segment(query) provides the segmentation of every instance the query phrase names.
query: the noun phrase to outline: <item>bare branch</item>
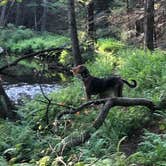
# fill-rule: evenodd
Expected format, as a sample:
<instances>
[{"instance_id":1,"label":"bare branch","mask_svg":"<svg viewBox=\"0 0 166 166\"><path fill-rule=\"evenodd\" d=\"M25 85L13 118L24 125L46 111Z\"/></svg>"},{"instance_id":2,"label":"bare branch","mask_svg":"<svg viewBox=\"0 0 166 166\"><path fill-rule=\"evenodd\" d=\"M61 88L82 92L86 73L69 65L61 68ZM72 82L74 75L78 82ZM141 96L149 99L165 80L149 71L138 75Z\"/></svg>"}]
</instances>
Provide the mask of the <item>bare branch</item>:
<instances>
[{"instance_id":1,"label":"bare branch","mask_svg":"<svg viewBox=\"0 0 166 166\"><path fill-rule=\"evenodd\" d=\"M31 53L26 55L23 55L19 58L12 62L8 64L3 66L3 67L0 68L0 72L1 72L6 69L13 66L17 65L17 63L25 59L36 56L45 56L45 54L43 53L54 51L62 51L64 49L69 49L64 47L60 47L58 48L53 48L40 51Z\"/></svg>"},{"instance_id":2,"label":"bare branch","mask_svg":"<svg viewBox=\"0 0 166 166\"><path fill-rule=\"evenodd\" d=\"M105 98L107 99L102 99L98 100L88 101L88 102L83 104L76 108L77 107L74 108L70 107L70 110L67 110L59 113L57 117L57 120L60 120L62 116L69 114L74 114L78 112L91 105L92 104L96 104L97 105L105 103L109 98Z\"/></svg>"},{"instance_id":3,"label":"bare branch","mask_svg":"<svg viewBox=\"0 0 166 166\"><path fill-rule=\"evenodd\" d=\"M97 103L102 103L106 102L104 106L102 108L100 112L95 120L91 126L84 132L78 136L74 137L70 136L71 137L66 137L61 143L57 145L57 153L61 154L61 155L68 150L75 146L77 146L87 141L95 131L101 127L107 116L109 111L112 107L119 106L123 106L127 107L134 106L144 106L148 108L152 111L156 111L154 110L159 109L152 101L142 98L125 98L119 97L121 98L114 98L98 100L97 99ZM96 101L91 101L82 105L75 110L81 109L80 110L89 105L96 102ZM65 114L64 113L62 114L58 116L60 117ZM72 113L75 111L74 109Z\"/></svg>"},{"instance_id":4,"label":"bare branch","mask_svg":"<svg viewBox=\"0 0 166 166\"><path fill-rule=\"evenodd\" d=\"M60 103L51 102L52 105L57 105L55 106L63 107L68 109L72 109L75 110L76 108L72 106L65 105ZM46 104L48 102L41 100L37 99L36 101L38 101Z\"/></svg>"}]
</instances>

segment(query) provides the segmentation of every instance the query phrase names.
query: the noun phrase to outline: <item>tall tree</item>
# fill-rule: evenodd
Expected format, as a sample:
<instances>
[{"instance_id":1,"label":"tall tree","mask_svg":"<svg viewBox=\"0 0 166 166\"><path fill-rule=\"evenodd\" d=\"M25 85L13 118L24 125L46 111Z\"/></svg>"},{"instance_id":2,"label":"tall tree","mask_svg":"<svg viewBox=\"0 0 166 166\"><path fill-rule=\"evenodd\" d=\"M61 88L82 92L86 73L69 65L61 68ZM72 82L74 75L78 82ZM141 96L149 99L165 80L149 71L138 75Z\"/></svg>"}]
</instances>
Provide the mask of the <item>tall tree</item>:
<instances>
[{"instance_id":1,"label":"tall tree","mask_svg":"<svg viewBox=\"0 0 166 166\"><path fill-rule=\"evenodd\" d=\"M79 43L77 31L76 19L75 14L75 1L73 0L68 0L68 8L69 14L68 12L69 24L70 33L72 44L72 51L74 59L75 66L76 65L82 64L82 59L79 46Z\"/></svg>"},{"instance_id":2,"label":"tall tree","mask_svg":"<svg viewBox=\"0 0 166 166\"><path fill-rule=\"evenodd\" d=\"M144 47L149 49L150 50L154 50L154 0L145 0L144 3Z\"/></svg>"},{"instance_id":3,"label":"tall tree","mask_svg":"<svg viewBox=\"0 0 166 166\"><path fill-rule=\"evenodd\" d=\"M0 82L0 118L6 119L7 118L14 121L19 119L20 118L18 114L17 113L13 111L14 107L11 102L4 89L1 83L1 79Z\"/></svg>"},{"instance_id":4,"label":"tall tree","mask_svg":"<svg viewBox=\"0 0 166 166\"><path fill-rule=\"evenodd\" d=\"M47 0L42 0L43 12L41 22L41 31L45 31L46 29L47 15Z\"/></svg>"},{"instance_id":5,"label":"tall tree","mask_svg":"<svg viewBox=\"0 0 166 166\"><path fill-rule=\"evenodd\" d=\"M87 32L89 39L90 39L92 48L94 48L95 35L95 31L94 18L94 4L93 0L91 0L87 5L87 18L88 22L87 27Z\"/></svg>"},{"instance_id":6,"label":"tall tree","mask_svg":"<svg viewBox=\"0 0 166 166\"><path fill-rule=\"evenodd\" d=\"M7 6L5 5L1 7L3 9L1 9L0 22L0 26L4 26L5 24L5 18L6 10Z\"/></svg>"},{"instance_id":7,"label":"tall tree","mask_svg":"<svg viewBox=\"0 0 166 166\"><path fill-rule=\"evenodd\" d=\"M19 25L20 15L20 3L17 2L16 5L16 12L15 25L18 26Z\"/></svg>"}]
</instances>

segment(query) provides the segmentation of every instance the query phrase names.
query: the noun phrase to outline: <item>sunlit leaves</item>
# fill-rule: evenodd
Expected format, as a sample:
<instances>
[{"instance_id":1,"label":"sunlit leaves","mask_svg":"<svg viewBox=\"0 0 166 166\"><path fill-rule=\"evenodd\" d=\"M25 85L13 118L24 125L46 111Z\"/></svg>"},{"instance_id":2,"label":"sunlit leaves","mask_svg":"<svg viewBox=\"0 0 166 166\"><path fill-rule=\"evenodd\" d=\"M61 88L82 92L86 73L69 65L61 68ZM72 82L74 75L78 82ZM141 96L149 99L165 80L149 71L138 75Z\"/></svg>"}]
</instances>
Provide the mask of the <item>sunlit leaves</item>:
<instances>
[{"instance_id":1,"label":"sunlit leaves","mask_svg":"<svg viewBox=\"0 0 166 166\"><path fill-rule=\"evenodd\" d=\"M22 0L0 0L0 6L4 6L5 5L9 2L22 2Z\"/></svg>"}]
</instances>

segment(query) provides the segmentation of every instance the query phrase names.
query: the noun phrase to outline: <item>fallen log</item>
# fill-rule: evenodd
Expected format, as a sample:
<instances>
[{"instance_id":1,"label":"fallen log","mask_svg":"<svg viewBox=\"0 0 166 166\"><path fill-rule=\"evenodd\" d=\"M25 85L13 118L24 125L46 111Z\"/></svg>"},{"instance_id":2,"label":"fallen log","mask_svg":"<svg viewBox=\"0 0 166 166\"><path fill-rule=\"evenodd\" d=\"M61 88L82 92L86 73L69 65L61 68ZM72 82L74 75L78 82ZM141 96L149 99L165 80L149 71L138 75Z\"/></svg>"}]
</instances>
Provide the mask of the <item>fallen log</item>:
<instances>
[{"instance_id":1,"label":"fallen log","mask_svg":"<svg viewBox=\"0 0 166 166\"><path fill-rule=\"evenodd\" d=\"M65 138L58 144L56 148L56 152L60 155L63 155L65 152L73 147L80 145L84 143L89 140L91 136L95 131L101 127L105 120L108 114L111 109L112 108L116 106L122 106L126 107L135 106L144 106L148 108L152 113L153 111L163 109L160 107L160 103L159 105L156 105L151 101L147 99L141 98L131 98L122 97L118 98L110 98L92 101L90 101L84 104L79 107L72 110L72 109L68 111L65 111L58 115L57 119L59 120L61 117L67 114L73 114L92 104L100 104L105 103L97 117L94 121L90 127L81 134L78 136L70 136Z\"/></svg>"}]
</instances>

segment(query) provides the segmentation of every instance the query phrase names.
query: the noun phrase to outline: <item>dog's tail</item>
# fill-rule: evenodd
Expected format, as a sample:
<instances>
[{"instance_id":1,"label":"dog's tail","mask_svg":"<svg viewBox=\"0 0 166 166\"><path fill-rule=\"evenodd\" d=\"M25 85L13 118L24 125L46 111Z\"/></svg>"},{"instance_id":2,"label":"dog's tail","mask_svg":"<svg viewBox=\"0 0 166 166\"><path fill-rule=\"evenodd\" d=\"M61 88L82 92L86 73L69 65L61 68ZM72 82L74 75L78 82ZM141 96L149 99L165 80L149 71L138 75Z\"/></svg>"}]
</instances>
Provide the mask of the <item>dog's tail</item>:
<instances>
[{"instance_id":1,"label":"dog's tail","mask_svg":"<svg viewBox=\"0 0 166 166\"><path fill-rule=\"evenodd\" d=\"M137 84L136 80L130 80L134 83L132 84L127 81L122 79L125 84L127 84L130 88L134 88L138 85Z\"/></svg>"}]
</instances>

